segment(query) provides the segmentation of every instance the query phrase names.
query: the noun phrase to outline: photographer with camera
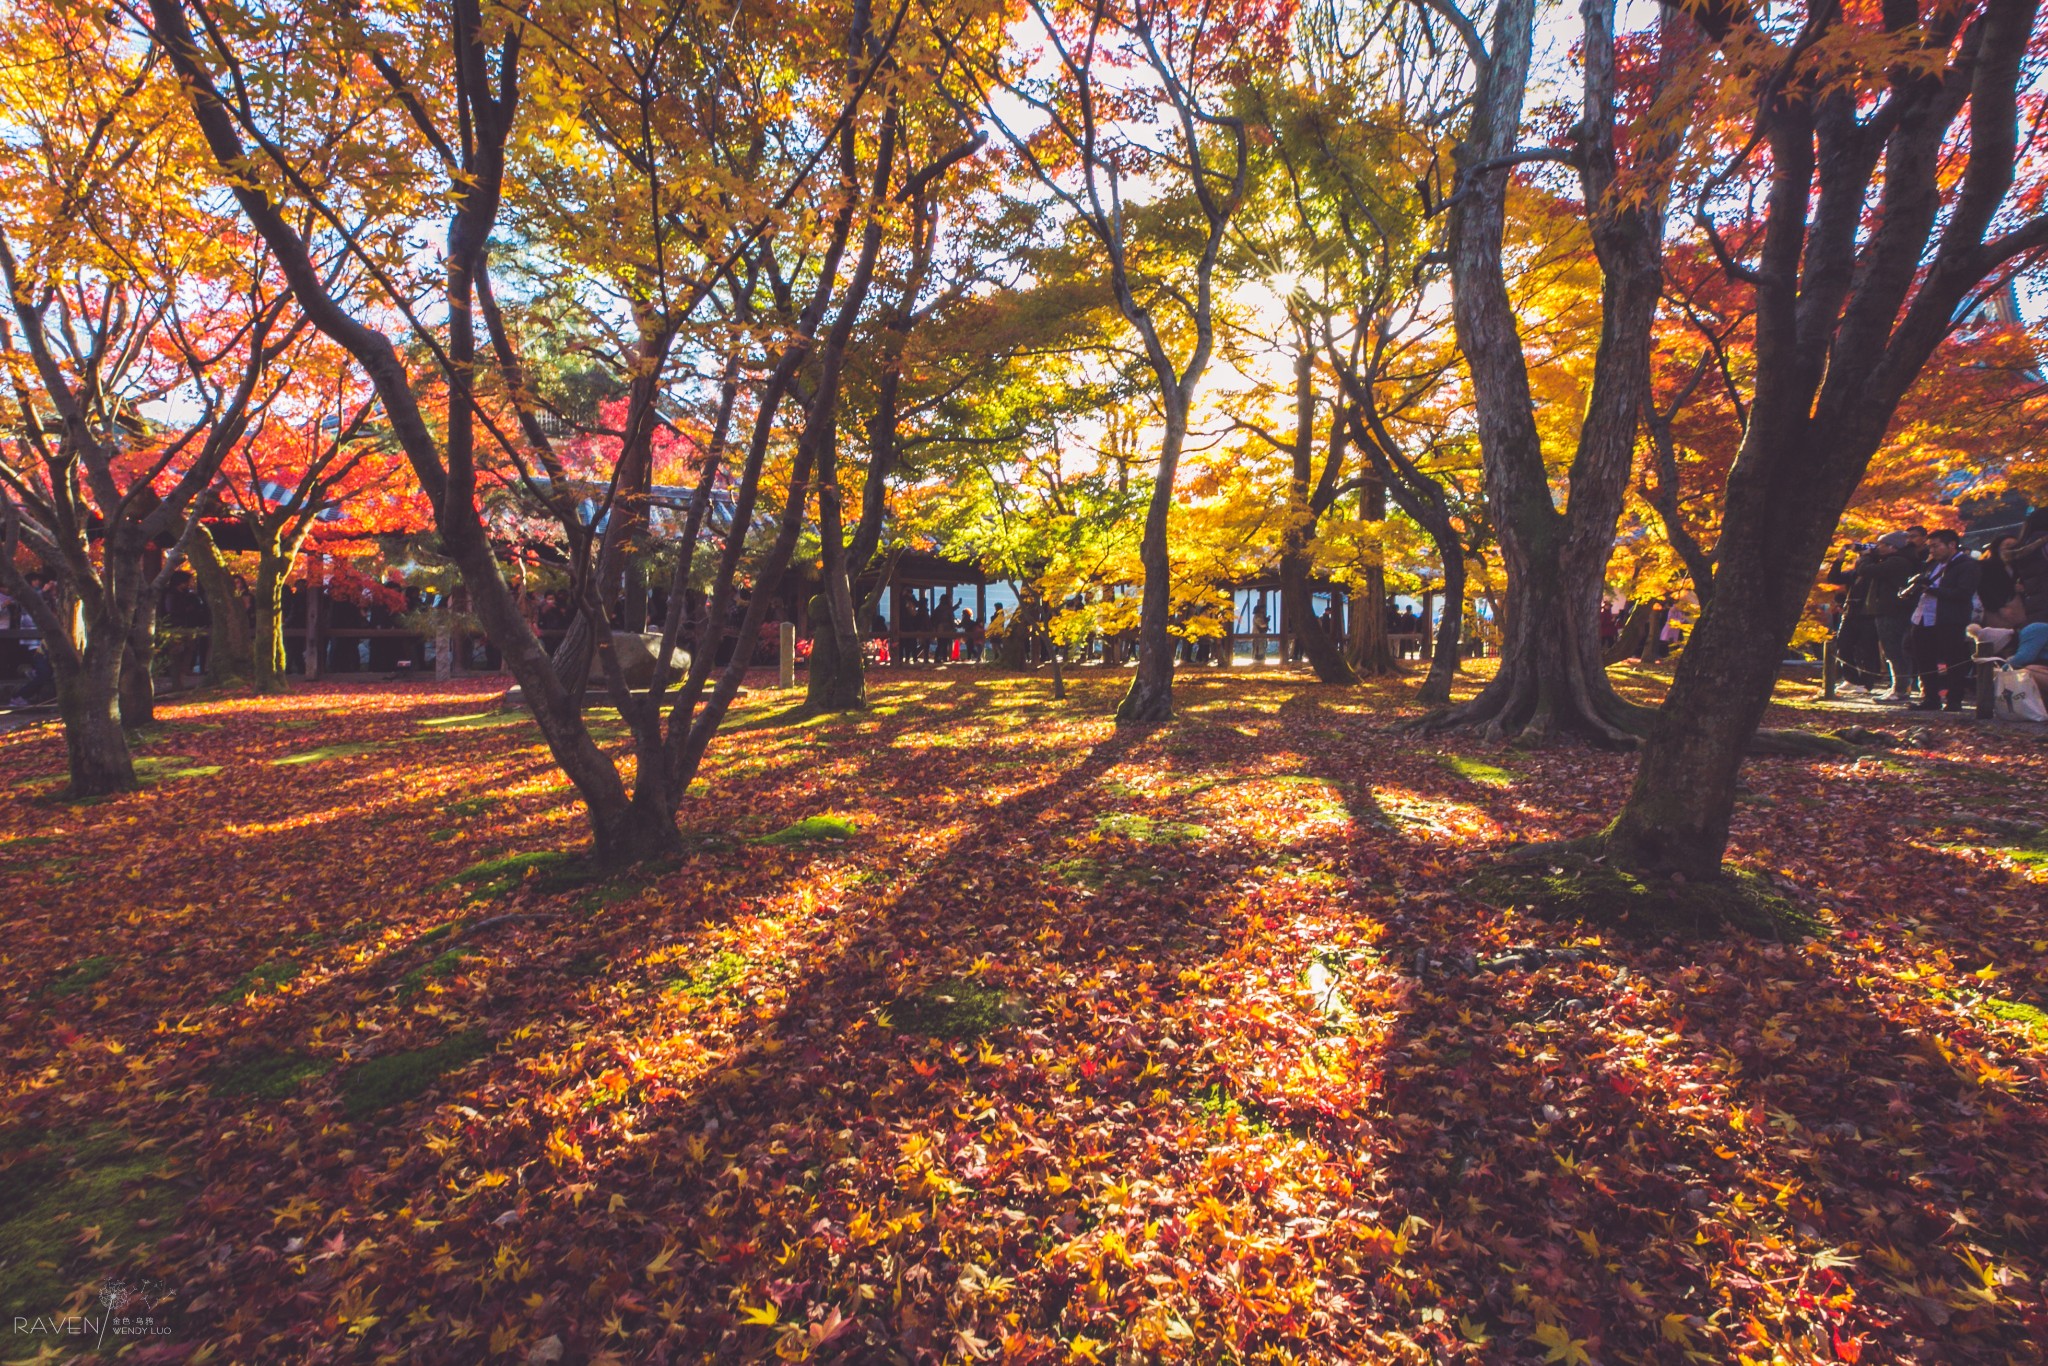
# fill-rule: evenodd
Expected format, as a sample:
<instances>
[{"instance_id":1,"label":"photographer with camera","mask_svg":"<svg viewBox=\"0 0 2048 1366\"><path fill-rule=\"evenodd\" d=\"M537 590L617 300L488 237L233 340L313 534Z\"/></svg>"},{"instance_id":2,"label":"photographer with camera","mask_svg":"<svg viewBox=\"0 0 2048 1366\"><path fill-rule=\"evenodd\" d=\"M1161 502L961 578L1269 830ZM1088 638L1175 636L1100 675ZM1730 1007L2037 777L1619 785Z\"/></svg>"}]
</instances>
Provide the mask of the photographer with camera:
<instances>
[{"instance_id":1,"label":"photographer with camera","mask_svg":"<svg viewBox=\"0 0 2048 1366\"><path fill-rule=\"evenodd\" d=\"M1928 533L1928 566L1909 580L1901 599L1911 604L1910 652L1922 679L1923 693L1917 709L1934 711L1945 704L1950 711L1962 712L1973 676L1971 665L1972 645L1968 633L1974 612L1981 571L1978 561L1961 554L1958 533L1945 528Z\"/></svg>"}]
</instances>

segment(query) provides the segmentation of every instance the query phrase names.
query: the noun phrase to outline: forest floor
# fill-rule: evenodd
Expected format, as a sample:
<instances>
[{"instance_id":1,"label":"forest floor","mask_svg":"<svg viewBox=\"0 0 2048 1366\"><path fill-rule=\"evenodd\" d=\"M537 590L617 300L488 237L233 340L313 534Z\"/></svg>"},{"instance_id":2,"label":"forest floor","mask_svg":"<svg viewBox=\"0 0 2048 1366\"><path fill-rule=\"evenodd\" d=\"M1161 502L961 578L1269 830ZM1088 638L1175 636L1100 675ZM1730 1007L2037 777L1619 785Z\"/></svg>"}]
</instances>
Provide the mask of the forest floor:
<instances>
[{"instance_id":1,"label":"forest floor","mask_svg":"<svg viewBox=\"0 0 2048 1366\"><path fill-rule=\"evenodd\" d=\"M0 738L0 1314L0 1359L256 1362L1020 1361L2025 1362L2048 1356L2048 751L2037 734L1888 718L1890 746L1858 761L1753 760L1735 825L1734 860L1787 886L1819 923L1810 938L1651 939L1499 905L1474 878L1510 844L1595 830L1624 794L1629 757L1394 735L1406 688L1320 689L1298 674L1192 676L1177 684L1180 719L1143 735L1110 724L1117 678L1085 674L1056 705L1044 679L940 671L879 680L870 713L800 722L773 690L746 695L686 805L687 857L674 866L605 880L579 864L580 815L526 719L491 712L490 684L307 687L284 697L179 699L146 738L144 791L91 805L61 801L62 739L49 727ZM1829 714L1793 690L1779 721L1871 724L1866 710Z\"/></svg>"}]
</instances>

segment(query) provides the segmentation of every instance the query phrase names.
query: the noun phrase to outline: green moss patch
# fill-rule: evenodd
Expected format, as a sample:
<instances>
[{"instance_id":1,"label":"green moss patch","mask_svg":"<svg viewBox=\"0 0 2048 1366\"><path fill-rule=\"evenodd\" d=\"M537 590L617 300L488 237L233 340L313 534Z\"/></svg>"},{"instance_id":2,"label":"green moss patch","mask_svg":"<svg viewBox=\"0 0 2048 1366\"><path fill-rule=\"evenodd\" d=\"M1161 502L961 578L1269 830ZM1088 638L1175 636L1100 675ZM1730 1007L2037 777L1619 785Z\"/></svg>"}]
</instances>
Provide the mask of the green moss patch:
<instances>
[{"instance_id":1,"label":"green moss patch","mask_svg":"<svg viewBox=\"0 0 2048 1366\"><path fill-rule=\"evenodd\" d=\"M2036 1043L2048 1045L2048 1012L2032 1004L2000 998L1987 998L1980 1004L1983 1013L1995 1019L2021 1026Z\"/></svg>"},{"instance_id":2,"label":"green moss patch","mask_svg":"<svg viewBox=\"0 0 2048 1366\"><path fill-rule=\"evenodd\" d=\"M330 745L269 760L273 766L290 766L320 763L353 757L371 752L381 748L380 744L367 742L352 742Z\"/></svg>"},{"instance_id":3,"label":"green moss patch","mask_svg":"<svg viewBox=\"0 0 2048 1366\"><path fill-rule=\"evenodd\" d=\"M543 892L565 890L590 880L577 856L564 851L529 851L480 861L443 880L437 887L464 887L472 900L483 900L506 895L530 881Z\"/></svg>"},{"instance_id":4,"label":"green moss patch","mask_svg":"<svg viewBox=\"0 0 2048 1366\"><path fill-rule=\"evenodd\" d=\"M995 987L974 981L957 979L938 982L893 1002L888 1009L890 1023L901 1032L949 1039L981 1036L1023 1021L1029 1016L1019 999Z\"/></svg>"},{"instance_id":5,"label":"green moss patch","mask_svg":"<svg viewBox=\"0 0 2048 1366\"><path fill-rule=\"evenodd\" d=\"M62 996L75 995L106 979L118 965L118 960L106 955L95 955L82 960L51 980L46 989L51 995Z\"/></svg>"},{"instance_id":6,"label":"green moss patch","mask_svg":"<svg viewBox=\"0 0 2048 1366\"><path fill-rule=\"evenodd\" d=\"M251 996L275 992L301 974L302 966L293 960L278 960L253 968L215 1000L219 1003L239 1001Z\"/></svg>"},{"instance_id":7,"label":"green moss patch","mask_svg":"<svg viewBox=\"0 0 2048 1366\"><path fill-rule=\"evenodd\" d=\"M0 1300L15 1316L56 1315L75 1299L89 1303L93 1290L118 1278L169 1224L184 1200L165 1176L163 1156L142 1151L122 1135L104 1133L81 1139L46 1138L30 1146L0 1154Z\"/></svg>"},{"instance_id":8,"label":"green moss patch","mask_svg":"<svg viewBox=\"0 0 2048 1366\"><path fill-rule=\"evenodd\" d=\"M446 814L452 818L466 819L491 812L507 804L507 799L494 795L481 795L460 800L449 804L446 809Z\"/></svg>"},{"instance_id":9,"label":"green moss patch","mask_svg":"<svg viewBox=\"0 0 2048 1366\"><path fill-rule=\"evenodd\" d=\"M418 724L423 728L438 731L459 731L485 729L516 725L531 722L531 716L523 711L504 711L422 719Z\"/></svg>"},{"instance_id":10,"label":"green moss patch","mask_svg":"<svg viewBox=\"0 0 2048 1366\"><path fill-rule=\"evenodd\" d=\"M133 758L133 766L138 781L145 784L174 780L213 776L223 771L223 766L216 764L202 764L184 756L172 755L146 755Z\"/></svg>"},{"instance_id":11,"label":"green moss patch","mask_svg":"<svg viewBox=\"0 0 2048 1366\"><path fill-rule=\"evenodd\" d=\"M741 981L748 972L748 962L742 955L729 951L721 951L701 964L669 982L664 989L671 993L680 993L707 1000L717 997Z\"/></svg>"},{"instance_id":12,"label":"green moss patch","mask_svg":"<svg viewBox=\"0 0 2048 1366\"><path fill-rule=\"evenodd\" d=\"M399 991L401 998L409 998L420 993L428 981L451 978L462 973L464 961L477 956L476 951L465 947L457 946L440 954L430 961L406 973L400 980Z\"/></svg>"},{"instance_id":13,"label":"green moss patch","mask_svg":"<svg viewBox=\"0 0 2048 1366\"><path fill-rule=\"evenodd\" d=\"M1483 899L1500 904L1528 907L1548 915L1612 928L1634 936L1696 938L1713 936L1731 928L1764 938L1806 938L1822 928L1811 915L1756 874L1728 869L1719 880L1708 882L1651 881L1575 854L1556 859L1526 866L1509 865L1481 875L1470 886Z\"/></svg>"},{"instance_id":14,"label":"green moss patch","mask_svg":"<svg viewBox=\"0 0 2048 1366\"><path fill-rule=\"evenodd\" d=\"M270 1100L282 1099L296 1091L304 1082L327 1072L331 1063L299 1053L264 1049L216 1068L209 1081L215 1095L252 1097Z\"/></svg>"},{"instance_id":15,"label":"green moss patch","mask_svg":"<svg viewBox=\"0 0 2048 1366\"><path fill-rule=\"evenodd\" d=\"M373 1058L351 1067L339 1080L345 1114L352 1118L359 1118L423 1095L442 1077L490 1053L494 1045L480 1029L459 1033L430 1047Z\"/></svg>"},{"instance_id":16,"label":"green moss patch","mask_svg":"<svg viewBox=\"0 0 2048 1366\"><path fill-rule=\"evenodd\" d=\"M1507 769L1464 756L1452 754L1442 756L1442 761L1448 769L1459 777L1478 785L1497 788L1506 788L1512 786L1515 776Z\"/></svg>"},{"instance_id":17,"label":"green moss patch","mask_svg":"<svg viewBox=\"0 0 2048 1366\"><path fill-rule=\"evenodd\" d=\"M771 834L759 837L755 843L778 846L824 842L843 842L851 840L857 833L854 823L842 817L826 815L804 818Z\"/></svg>"},{"instance_id":18,"label":"green moss patch","mask_svg":"<svg viewBox=\"0 0 2048 1366\"><path fill-rule=\"evenodd\" d=\"M1188 842L1206 837L1209 832L1205 827L1187 822L1160 820L1132 813L1115 813L1098 818L1095 827L1096 833L1142 843L1170 844Z\"/></svg>"}]
</instances>

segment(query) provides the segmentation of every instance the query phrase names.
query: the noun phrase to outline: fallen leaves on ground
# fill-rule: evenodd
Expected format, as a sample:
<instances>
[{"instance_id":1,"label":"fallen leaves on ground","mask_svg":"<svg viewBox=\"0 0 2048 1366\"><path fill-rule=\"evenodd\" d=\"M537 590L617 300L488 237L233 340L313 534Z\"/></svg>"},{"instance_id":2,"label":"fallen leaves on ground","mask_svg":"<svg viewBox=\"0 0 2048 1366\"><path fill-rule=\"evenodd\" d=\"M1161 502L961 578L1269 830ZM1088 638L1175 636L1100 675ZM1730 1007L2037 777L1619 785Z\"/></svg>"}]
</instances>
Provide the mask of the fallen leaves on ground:
<instances>
[{"instance_id":1,"label":"fallen leaves on ground","mask_svg":"<svg viewBox=\"0 0 2048 1366\"><path fill-rule=\"evenodd\" d=\"M137 1349L146 1360L623 1362L716 1359L991 1361L2021 1362L2048 1351L2048 1016L2042 745L2026 735L1892 720L1898 746L1860 762L1752 761L1734 835L1737 861L1793 887L1827 927L1810 941L1641 942L1483 902L1468 881L1508 844L1594 830L1626 791L1627 757L1419 741L1391 733L1398 689L1333 692L1287 676L1186 678L1175 724L1137 735L1109 723L1114 679L1084 678L1056 705L1041 680L931 672L877 681L871 713L797 722L770 691L744 700L684 809L689 855L671 868L604 878L580 863L580 814L529 724L493 717L484 686L307 687L282 698L171 702L146 748L184 776L96 805L54 801L62 741L48 730L0 737L5 1094L0 1183L71 1192L67 1241L0 1264L0 1280L84 1307L116 1271L168 1286L176 1332ZM85 1171L116 1154L113 1220L86 1222Z\"/></svg>"}]
</instances>

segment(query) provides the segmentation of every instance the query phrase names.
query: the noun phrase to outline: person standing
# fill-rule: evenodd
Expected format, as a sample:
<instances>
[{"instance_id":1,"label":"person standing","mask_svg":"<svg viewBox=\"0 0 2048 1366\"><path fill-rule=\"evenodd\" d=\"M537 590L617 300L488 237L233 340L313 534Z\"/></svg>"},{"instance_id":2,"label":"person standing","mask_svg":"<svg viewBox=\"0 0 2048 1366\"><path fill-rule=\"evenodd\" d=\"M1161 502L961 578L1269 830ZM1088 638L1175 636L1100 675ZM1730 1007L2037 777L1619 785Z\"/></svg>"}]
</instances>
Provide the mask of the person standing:
<instances>
[{"instance_id":1,"label":"person standing","mask_svg":"<svg viewBox=\"0 0 2048 1366\"><path fill-rule=\"evenodd\" d=\"M1890 702L1911 701L1914 674L1907 642L1914 603L1904 596L1905 587L1917 570L1908 533L1893 532L1879 538L1875 546L1875 556L1865 588L1866 607L1873 622L1883 665L1890 678L1889 690L1875 700Z\"/></svg>"},{"instance_id":2,"label":"person standing","mask_svg":"<svg viewBox=\"0 0 2048 1366\"><path fill-rule=\"evenodd\" d=\"M1266 638L1269 629L1270 621L1266 608L1264 591L1259 591L1256 597L1252 617L1254 664L1263 665L1266 658L1267 643Z\"/></svg>"},{"instance_id":3,"label":"person standing","mask_svg":"<svg viewBox=\"0 0 2048 1366\"><path fill-rule=\"evenodd\" d=\"M1972 672L1970 665L1971 643L1968 634L1981 575L1979 562L1960 553L1960 537L1945 527L1928 533L1928 565L1907 584L1907 597L1912 601L1910 650L1924 688L1918 709L1962 711Z\"/></svg>"},{"instance_id":4,"label":"person standing","mask_svg":"<svg viewBox=\"0 0 2048 1366\"><path fill-rule=\"evenodd\" d=\"M2016 537L2007 535L1995 538L1979 557L1980 571L1978 599L1982 609L1982 621L1985 626L2016 630L2026 623L2026 605L2019 591L2015 573L2004 553L2019 543Z\"/></svg>"},{"instance_id":5,"label":"person standing","mask_svg":"<svg viewBox=\"0 0 2048 1366\"><path fill-rule=\"evenodd\" d=\"M1861 546L1854 567L1847 567L1848 550L1837 556L1826 577L1827 583L1845 588L1839 623L1834 633L1834 657L1841 666L1845 688L1869 690L1879 681L1883 666L1874 612L1869 597L1870 582L1879 557L1875 544Z\"/></svg>"}]
</instances>

